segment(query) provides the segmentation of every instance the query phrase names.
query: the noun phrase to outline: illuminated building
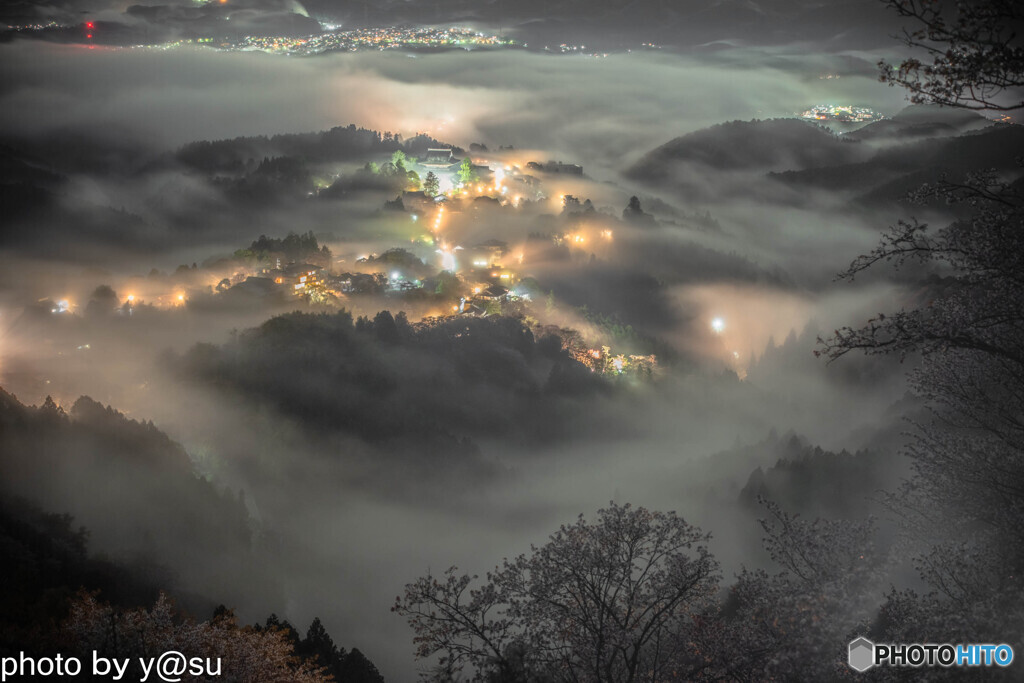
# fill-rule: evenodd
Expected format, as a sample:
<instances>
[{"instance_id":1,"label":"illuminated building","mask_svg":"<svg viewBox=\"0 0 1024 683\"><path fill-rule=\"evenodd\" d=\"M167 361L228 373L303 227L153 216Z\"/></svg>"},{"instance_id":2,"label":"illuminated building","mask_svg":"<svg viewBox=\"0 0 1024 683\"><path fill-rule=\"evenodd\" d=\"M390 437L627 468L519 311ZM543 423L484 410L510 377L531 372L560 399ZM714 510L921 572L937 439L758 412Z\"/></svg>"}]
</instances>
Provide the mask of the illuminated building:
<instances>
[{"instance_id":1,"label":"illuminated building","mask_svg":"<svg viewBox=\"0 0 1024 683\"><path fill-rule=\"evenodd\" d=\"M455 158L452 149L448 148L433 148L427 150L427 153L419 163L426 168L449 169L461 162L461 160Z\"/></svg>"},{"instance_id":2,"label":"illuminated building","mask_svg":"<svg viewBox=\"0 0 1024 683\"><path fill-rule=\"evenodd\" d=\"M298 294L302 294L306 289L323 282L325 274L325 269L308 263L298 264L292 263L280 271L273 279L276 284L282 285Z\"/></svg>"},{"instance_id":3,"label":"illuminated building","mask_svg":"<svg viewBox=\"0 0 1024 683\"><path fill-rule=\"evenodd\" d=\"M509 289L501 285L494 284L488 287L474 297L486 301L505 301L508 299Z\"/></svg>"}]
</instances>

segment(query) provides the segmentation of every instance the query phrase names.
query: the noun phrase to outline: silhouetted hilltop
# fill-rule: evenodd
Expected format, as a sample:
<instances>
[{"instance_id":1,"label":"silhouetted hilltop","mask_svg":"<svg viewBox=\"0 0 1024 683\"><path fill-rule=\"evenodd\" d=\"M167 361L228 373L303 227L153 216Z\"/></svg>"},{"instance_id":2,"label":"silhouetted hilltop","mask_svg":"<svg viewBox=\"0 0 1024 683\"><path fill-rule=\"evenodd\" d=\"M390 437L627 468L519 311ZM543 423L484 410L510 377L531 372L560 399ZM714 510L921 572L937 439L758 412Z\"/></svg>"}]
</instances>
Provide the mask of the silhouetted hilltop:
<instances>
[{"instance_id":1,"label":"silhouetted hilltop","mask_svg":"<svg viewBox=\"0 0 1024 683\"><path fill-rule=\"evenodd\" d=\"M917 139L953 136L991 126L992 122L974 111L929 105L913 105L903 109L893 117L873 122L856 130L844 134L844 139L873 142L909 142Z\"/></svg>"},{"instance_id":2,"label":"silhouetted hilltop","mask_svg":"<svg viewBox=\"0 0 1024 683\"><path fill-rule=\"evenodd\" d=\"M195 141L184 146L175 153L176 160L190 167L208 172L223 171L241 172L267 158L292 158L306 162L319 162L364 160L370 157L401 150L411 156L421 156L428 148L451 147L427 135L419 135L405 140L388 132L359 128L353 124L318 132L282 134L271 136L254 136L212 141ZM453 148L458 155L462 153L461 148Z\"/></svg>"},{"instance_id":3,"label":"silhouetted hilltop","mask_svg":"<svg viewBox=\"0 0 1024 683\"><path fill-rule=\"evenodd\" d=\"M846 192L859 197L862 204L873 206L899 201L928 182L933 184L945 179L951 182L961 182L968 173L988 170L1011 171L1017 169L1019 150L1024 149L1024 127L1007 125L993 125L955 136L935 137L884 147L866 161L807 170L794 170L772 174L771 177L795 188L816 188Z\"/></svg>"},{"instance_id":4,"label":"silhouetted hilltop","mask_svg":"<svg viewBox=\"0 0 1024 683\"><path fill-rule=\"evenodd\" d=\"M648 153L625 173L628 177L664 186L683 181L690 175L707 168L723 171L739 170L762 171L775 171L816 168L854 162L864 155L862 146L846 141L821 126L795 119L773 119L769 120L734 121L717 125L679 137Z\"/></svg>"},{"instance_id":5,"label":"silhouetted hilltop","mask_svg":"<svg viewBox=\"0 0 1024 683\"><path fill-rule=\"evenodd\" d=\"M296 313L275 317L224 346L198 345L173 363L182 376L217 388L228 401L237 396L274 409L327 438L357 437L386 450L388 459L414 459L422 468L439 467L446 462L475 468L478 450L472 438L500 436L512 442L539 443L566 436L566 420L558 417L577 413L577 402L610 390L611 385L569 356L556 337L537 338L520 320L502 317L446 319L410 324L403 313L380 312L371 320L342 311L333 315Z\"/></svg>"},{"instance_id":6,"label":"silhouetted hilltop","mask_svg":"<svg viewBox=\"0 0 1024 683\"><path fill-rule=\"evenodd\" d=\"M0 546L4 552L4 579L0 585L0 655L24 654L47 657L55 652L90 655L97 635L104 636L102 656L124 655L125 641L133 642L138 619L150 605L166 602L166 577L139 563L118 563L90 554L89 529L76 526L72 515L49 513L21 498L0 494ZM198 616L212 615L211 628L188 641L191 655L208 648L224 654L217 646L227 631L256 650L267 645L260 636L276 631L298 659L289 662L290 666L324 667L334 680L349 683L383 683L383 677L361 651L337 646L317 617L303 636L293 625L273 614L263 623L246 629L239 624L232 610L210 599L175 590L170 615L179 627ZM224 666L239 668L237 659L228 653ZM90 619L89 611L101 609L105 618ZM65 680L93 680L89 675L61 678ZM147 620L138 630L144 631L155 625ZM266 657L271 653L258 650L253 658ZM115 629L120 637L109 638ZM166 621L155 626L166 627Z\"/></svg>"},{"instance_id":7,"label":"silhouetted hilltop","mask_svg":"<svg viewBox=\"0 0 1024 683\"><path fill-rule=\"evenodd\" d=\"M742 503L756 510L759 496L774 501L787 509L811 517L852 518L866 515L876 511L872 501L879 491L893 487L906 472L906 460L891 454L876 451L842 452L837 453L799 442L794 438L786 442L785 452L772 466L755 468L739 496Z\"/></svg>"},{"instance_id":8,"label":"silhouetted hilltop","mask_svg":"<svg viewBox=\"0 0 1024 683\"><path fill-rule=\"evenodd\" d=\"M9 146L0 144L0 184L28 184L51 187L56 186L64 182L66 178L62 175L53 171L49 164L43 160Z\"/></svg>"},{"instance_id":9,"label":"silhouetted hilltop","mask_svg":"<svg viewBox=\"0 0 1024 683\"><path fill-rule=\"evenodd\" d=\"M25 406L12 395L0 389L0 496L18 496L41 508L70 514L90 531L93 549L113 559L134 560L143 559L161 572L164 588L205 586L224 589L215 591L226 600L234 597L230 589L240 576L258 574L248 513L243 502L231 494L219 491L209 482L195 475L187 452L151 423L135 421L86 397L78 399L68 413L49 398L39 407Z\"/></svg>"}]
</instances>

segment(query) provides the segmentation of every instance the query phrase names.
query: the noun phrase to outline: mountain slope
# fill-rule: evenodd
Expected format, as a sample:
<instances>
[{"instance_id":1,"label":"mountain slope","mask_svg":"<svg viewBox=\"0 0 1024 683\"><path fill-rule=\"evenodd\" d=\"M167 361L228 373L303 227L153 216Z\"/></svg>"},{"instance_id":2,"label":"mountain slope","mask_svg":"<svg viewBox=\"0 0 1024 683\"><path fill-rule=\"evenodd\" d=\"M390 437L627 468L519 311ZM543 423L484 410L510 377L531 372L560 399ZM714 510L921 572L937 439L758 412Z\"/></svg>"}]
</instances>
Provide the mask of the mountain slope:
<instances>
[{"instance_id":1,"label":"mountain slope","mask_svg":"<svg viewBox=\"0 0 1024 683\"><path fill-rule=\"evenodd\" d=\"M69 514L90 530L93 549L115 560L147 563L163 574L170 572L177 580L162 583L176 583L236 602L240 576L259 574L258 562L254 561L249 516L243 503L232 495L221 493L210 483L195 476L187 452L150 423L138 422L82 396L67 413L49 399L41 407L25 406L12 395L0 389L0 495L20 497L41 508Z\"/></svg>"},{"instance_id":2,"label":"mountain slope","mask_svg":"<svg viewBox=\"0 0 1024 683\"><path fill-rule=\"evenodd\" d=\"M660 185L671 185L683 173L710 169L718 171L771 171L800 170L851 163L864 158L866 150L854 142L847 142L823 128L797 119L772 119L774 120L735 121L714 126L679 137L651 151L625 172L628 177Z\"/></svg>"}]
</instances>

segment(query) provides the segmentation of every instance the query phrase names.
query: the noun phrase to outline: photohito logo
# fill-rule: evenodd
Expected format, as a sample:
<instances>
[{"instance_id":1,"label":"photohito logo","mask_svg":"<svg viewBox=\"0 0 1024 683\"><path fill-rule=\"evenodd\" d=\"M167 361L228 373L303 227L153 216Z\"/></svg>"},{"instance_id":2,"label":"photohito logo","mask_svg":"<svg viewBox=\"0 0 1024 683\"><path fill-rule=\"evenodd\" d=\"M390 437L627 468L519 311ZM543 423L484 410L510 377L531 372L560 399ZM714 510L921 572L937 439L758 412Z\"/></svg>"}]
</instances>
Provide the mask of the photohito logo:
<instances>
[{"instance_id":1,"label":"photohito logo","mask_svg":"<svg viewBox=\"0 0 1024 683\"><path fill-rule=\"evenodd\" d=\"M992 666L1007 667L1013 662L1014 654L1012 647L1006 644L876 644L864 637L859 637L849 643L848 662L850 667L859 672L863 672L873 667L882 665L919 667L924 666L940 666L944 667L959 666Z\"/></svg>"},{"instance_id":2,"label":"photohito logo","mask_svg":"<svg viewBox=\"0 0 1024 683\"><path fill-rule=\"evenodd\" d=\"M874 644L870 641L863 637L859 637L853 641L849 645L848 664L855 670L859 672L865 671L874 665Z\"/></svg>"}]
</instances>

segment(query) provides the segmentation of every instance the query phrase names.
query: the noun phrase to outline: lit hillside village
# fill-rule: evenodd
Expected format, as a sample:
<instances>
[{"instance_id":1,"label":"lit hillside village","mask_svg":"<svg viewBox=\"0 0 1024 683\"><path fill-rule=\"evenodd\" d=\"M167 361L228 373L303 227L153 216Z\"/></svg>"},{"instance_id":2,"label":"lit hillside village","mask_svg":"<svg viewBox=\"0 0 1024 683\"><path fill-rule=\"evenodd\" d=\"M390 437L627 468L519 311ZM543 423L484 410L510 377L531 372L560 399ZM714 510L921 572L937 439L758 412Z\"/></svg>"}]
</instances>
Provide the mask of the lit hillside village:
<instances>
[{"instance_id":1,"label":"lit hillside village","mask_svg":"<svg viewBox=\"0 0 1024 683\"><path fill-rule=\"evenodd\" d=\"M184 265L163 281L171 284L169 292L157 293L152 278L134 283L138 291L113 292L112 305L121 316L136 316L146 310L191 306L209 308L219 300L230 306L285 304L289 300L326 308L350 307L361 297L380 296L397 298L394 308L421 301L442 302L430 308L421 325L461 316L526 315L531 301L547 297L523 269L528 251L542 261L547 249L586 250L593 254L612 249L613 231L601 224L548 235L533 235L528 241L514 245L494 238L462 244L448 229L452 222L469 217L479 208L521 209L531 205L565 213L594 211L589 199L583 202L571 194L546 193L545 182L584 177L582 166L556 161L504 164L466 155L460 158L452 148L431 148L415 159L398 150L383 164L367 163L364 172L409 178L407 187L381 210L409 221L408 245L346 259L338 258L310 232L277 239L262 236L248 248L236 250L232 257L189 267ZM656 356L617 353L603 343L592 349L576 330L537 325L537 331L559 335L566 350L577 360L599 373L649 378L658 370ZM63 298L40 303L58 315L79 313L76 303Z\"/></svg>"},{"instance_id":2,"label":"lit hillside village","mask_svg":"<svg viewBox=\"0 0 1024 683\"><path fill-rule=\"evenodd\" d=\"M317 303L367 293L432 288L440 293L446 286L439 278L446 274L456 277L469 288L469 293L450 308L453 314L482 315L501 313L501 304L530 298L529 288L518 285L522 277L516 268L523 263L523 249L513 250L506 242L491 240L466 246L451 242L445 235L445 228L451 216L465 211L475 202L488 202L506 206L545 199L538 179L514 166L489 165L485 162L476 163L469 157L457 158L451 148L429 149L423 157L413 161L398 151L390 162L397 170L422 179L418 185L424 189L412 189L417 181L387 205L390 209L407 212L416 235L412 242L435 247L434 258L441 271L439 276L431 277L427 274L436 270L428 260L421 260L405 248L395 248L380 254L368 254L357 258L353 268L340 272L314 254L307 263L283 262L277 256L272 266L264 265L266 255L257 255L258 270L237 273L230 284L263 287L268 285L246 283L263 280L285 288L288 293ZM584 174L580 166L558 162L529 162L526 169L551 173ZM581 240L581 235L569 235L561 239ZM559 196L559 202L573 201L573 197ZM611 240L611 233L605 230L605 237Z\"/></svg>"},{"instance_id":3,"label":"lit hillside village","mask_svg":"<svg viewBox=\"0 0 1024 683\"><path fill-rule=\"evenodd\" d=\"M863 124L879 120L885 117L869 108L845 105L818 105L800 113L799 116L805 120L830 122ZM831 78L831 74L827 76Z\"/></svg>"}]
</instances>

